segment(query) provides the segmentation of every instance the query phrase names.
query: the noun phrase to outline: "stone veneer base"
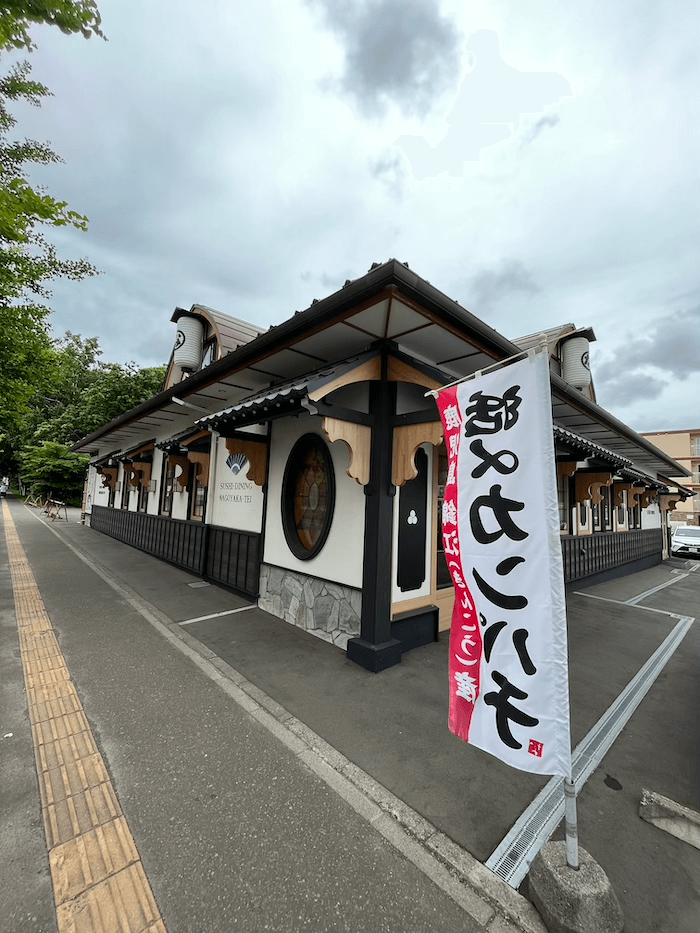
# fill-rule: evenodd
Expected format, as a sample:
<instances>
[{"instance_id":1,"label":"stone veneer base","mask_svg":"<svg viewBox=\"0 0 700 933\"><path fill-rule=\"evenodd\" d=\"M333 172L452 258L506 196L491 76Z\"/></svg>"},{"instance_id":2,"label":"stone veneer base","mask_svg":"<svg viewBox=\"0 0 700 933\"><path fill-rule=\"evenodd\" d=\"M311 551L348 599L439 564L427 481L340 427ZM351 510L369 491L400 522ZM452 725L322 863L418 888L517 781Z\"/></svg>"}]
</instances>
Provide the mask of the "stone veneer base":
<instances>
[{"instance_id":1,"label":"stone veneer base","mask_svg":"<svg viewBox=\"0 0 700 933\"><path fill-rule=\"evenodd\" d=\"M362 597L361 590L276 566L262 563L260 569L260 592L258 604L261 609L345 650L349 639L359 635Z\"/></svg>"}]
</instances>

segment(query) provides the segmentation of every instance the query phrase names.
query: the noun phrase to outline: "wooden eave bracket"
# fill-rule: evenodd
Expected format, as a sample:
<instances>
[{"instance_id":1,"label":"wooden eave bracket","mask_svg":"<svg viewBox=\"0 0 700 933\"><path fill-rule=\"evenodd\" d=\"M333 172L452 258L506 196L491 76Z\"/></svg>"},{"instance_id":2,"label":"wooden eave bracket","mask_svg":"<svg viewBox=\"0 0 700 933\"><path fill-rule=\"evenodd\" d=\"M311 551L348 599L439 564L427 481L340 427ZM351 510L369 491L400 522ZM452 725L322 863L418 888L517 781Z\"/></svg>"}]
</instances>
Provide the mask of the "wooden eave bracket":
<instances>
[{"instance_id":1,"label":"wooden eave bracket","mask_svg":"<svg viewBox=\"0 0 700 933\"><path fill-rule=\"evenodd\" d=\"M409 425L397 426L393 430L392 483L396 486L401 486L418 476L415 464L415 458L417 451L422 444L429 443L435 446L442 441L442 425L439 421Z\"/></svg>"},{"instance_id":2,"label":"wooden eave bracket","mask_svg":"<svg viewBox=\"0 0 700 933\"><path fill-rule=\"evenodd\" d=\"M590 500L594 504L599 504L603 501L603 497L600 491L601 487L609 487L613 482L613 475L604 473L597 474L591 473L582 473L580 472L576 474L575 484L576 494L576 502L580 503Z\"/></svg>"},{"instance_id":3,"label":"wooden eave bracket","mask_svg":"<svg viewBox=\"0 0 700 933\"><path fill-rule=\"evenodd\" d=\"M174 482L178 492L182 492L187 486L189 479L190 462L186 455L176 454L168 454L168 460L176 466L180 468L180 473L175 476Z\"/></svg>"},{"instance_id":4,"label":"wooden eave bracket","mask_svg":"<svg viewBox=\"0 0 700 933\"><path fill-rule=\"evenodd\" d=\"M101 474L102 482L102 486L105 488L115 489L118 475L118 468L104 467L97 467L97 472Z\"/></svg>"},{"instance_id":5,"label":"wooden eave bracket","mask_svg":"<svg viewBox=\"0 0 700 933\"><path fill-rule=\"evenodd\" d=\"M657 491L652 489L645 489L640 501L642 508L646 508L656 499L657 495Z\"/></svg>"},{"instance_id":6,"label":"wooden eave bracket","mask_svg":"<svg viewBox=\"0 0 700 933\"><path fill-rule=\"evenodd\" d=\"M206 452L198 452L188 451L187 456L187 460L195 466L197 482L203 487L206 488L208 484L209 474L210 454Z\"/></svg>"},{"instance_id":7,"label":"wooden eave bracket","mask_svg":"<svg viewBox=\"0 0 700 933\"><path fill-rule=\"evenodd\" d=\"M631 484L623 484L615 483L613 488L614 492L613 499L613 504L616 506L625 506L623 492L631 490Z\"/></svg>"},{"instance_id":8,"label":"wooden eave bracket","mask_svg":"<svg viewBox=\"0 0 700 933\"><path fill-rule=\"evenodd\" d=\"M614 504L622 507L624 504L622 493L625 489L628 493L628 507L633 507L638 504L641 497L646 491L645 487L641 486L636 486L630 483L625 484L614 484Z\"/></svg>"},{"instance_id":9,"label":"wooden eave bracket","mask_svg":"<svg viewBox=\"0 0 700 933\"><path fill-rule=\"evenodd\" d=\"M131 484L137 486L139 481L138 473L140 473L142 477L142 485L146 490L150 489L152 464L149 462L136 462L132 464L134 475L131 479Z\"/></svg>"},{"instance_id":10,"label":"wooden eave bracket","mask_svg":"<svg viewBox=\"0 0 700 933\"><path fill-rule=\"evenodd\" d=\"M631 508L639 504L641 505L641 500L647 489L643 486L631 486L628 495L628 501Z\"/></svg>"},{"instance_id":11,"label":"wooden eave bracket","mask_svg":"<svg viewBox=\"0 0 700 933\"><path fill-rule=\"evenodd\" d=\"M371 427L327 417L322 419L322 428L331 443L341 439L346 445L350 455L350 461L346 471L347 475L355 480L360 485L365 486L369 483L370 473Z\"/></svg>"},{"instance_id":12,"label":"wooden eave bracket","mask_svg":"<svg viewBox=\"0 0 700 933\"><path fill-rule=\"evenodd\" d=\"M663 494L659 496L659 507L662 512L671 511L675 510L676 504L682 497L678 494Z\"/></svg>"},{"instance_id":13,"label":"wooden eave bracket","mask_svg":"<svg viewBox=\"0 0 700 933\"><path fill-rule=\"evenodd\" d=\"M576 472L577 468L577 461L565 461L557 463L557 475L573 476Z\"/></svg>"},{"instance_id":14,"label":"wooden eave bracket","mask_svg":"<svg viewBox=\"0 0 700 933\"><path fill-rule=\"evenodd\" d=\"M268 446L266 440L243 440L239 438L225 438L225 447L231 455L242 454L247 458L250 464L247 475L248 479L258 487L262 487L266 483L268 456Z\"/></svg>"},{"instance_id":15,"label":"wooden eave bracket","mask_svg":"<svg viewBox=\"0 0 700 933\"><path fill-rule=\"evenodd\" d=\"M130 462L123 462L123 468L125 476L125 480L134 488L138 486L138 475L135 469L135 465Z\"/></svg>"}]
</instances>

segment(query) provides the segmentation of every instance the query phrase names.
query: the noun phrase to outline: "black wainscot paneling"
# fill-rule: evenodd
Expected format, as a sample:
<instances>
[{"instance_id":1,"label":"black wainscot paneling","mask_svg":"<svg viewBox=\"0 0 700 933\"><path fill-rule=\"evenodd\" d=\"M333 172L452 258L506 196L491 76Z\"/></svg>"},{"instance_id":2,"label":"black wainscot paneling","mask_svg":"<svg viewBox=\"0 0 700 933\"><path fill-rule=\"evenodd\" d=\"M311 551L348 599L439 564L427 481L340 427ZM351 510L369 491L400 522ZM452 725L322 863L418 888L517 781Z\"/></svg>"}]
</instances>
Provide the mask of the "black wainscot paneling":
<instances>
[{"instance_id":1,"label":"black wainscot paneling","mask_svg":"<svg viewBox=\"0 0 700 933\"><path fill-rule=\"evenodd\" d=\"M229 588L251 598L258 596L260 553L260 535L196 522L178 520L167 517L93 506L90 522L91 528Z\"/></svg>"}]
</instances>

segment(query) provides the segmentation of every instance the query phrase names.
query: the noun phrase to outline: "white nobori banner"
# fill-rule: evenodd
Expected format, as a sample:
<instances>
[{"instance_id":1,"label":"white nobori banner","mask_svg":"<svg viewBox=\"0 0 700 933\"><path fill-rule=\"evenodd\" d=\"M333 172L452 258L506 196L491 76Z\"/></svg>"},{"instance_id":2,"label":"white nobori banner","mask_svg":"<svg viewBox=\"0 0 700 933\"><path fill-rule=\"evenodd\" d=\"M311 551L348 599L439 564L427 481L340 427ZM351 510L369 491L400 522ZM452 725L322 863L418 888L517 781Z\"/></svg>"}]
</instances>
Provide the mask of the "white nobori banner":
<instances>
[{"instance_id":1,"label":"white nobori banner","mask_svg":"<svg viewBox=\"0 0 700 933\"><path fill-rule=\"evenodd\" d=\"M566 615L559 523L548 360L546 350L440 392L437 397L449 459L442 516L445 555L456 589L450 641L450 729L461 738L523 771L569 776L571 766Z\"/></svg>"}]
</instances>

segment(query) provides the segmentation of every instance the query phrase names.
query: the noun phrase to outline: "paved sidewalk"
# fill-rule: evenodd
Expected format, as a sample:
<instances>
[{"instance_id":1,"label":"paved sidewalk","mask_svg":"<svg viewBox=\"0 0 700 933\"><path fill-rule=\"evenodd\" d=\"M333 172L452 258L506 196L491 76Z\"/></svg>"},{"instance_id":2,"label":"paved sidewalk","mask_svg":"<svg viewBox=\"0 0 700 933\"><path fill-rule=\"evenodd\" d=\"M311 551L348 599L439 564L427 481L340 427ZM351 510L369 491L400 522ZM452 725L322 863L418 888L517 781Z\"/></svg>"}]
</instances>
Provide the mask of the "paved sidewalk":
<instances>
[{"instance_id":1,"label":"paved sidewalk","mask_svg":"<svg viewBox=\"0 0 700 933\"><path fill-rule=\"evenodd\" d=\"M228 929L398 929L537 929L537 920L528 904L480 866L546 781L507 768L491 757L456 740L447 729L446 640L406 654L401 665L375 676L355 666L337 649L274 618L218 587L191 588L194 577L71 521L47 525L17 503L12 503L13 518L127 816L133 812L132 829L168 929L224 931ZM700 809L698 694L699 635L695 625L583 791L579 803L581 842L607 871L625 910L627 931L697 931L700 912L700 853L639 819L636 812L644 786L689 807ZM689 574L635 606L623 602L670 579L686 563L675 560L647 572L597 587L569 599L573 741L579 742L670 631L675 620L642 608L647 606L688 615L697 615L700 572ZM288 833L280 827L242 856L248 870L222 886L213 852L230 849L219 828L237 814L260 813L260 795L273 794L273 816L286 815L275 786L303 762L306 781L319 781L325 806L346 808L335 832L354 841L349 849L318 826L316 797L293 798L299 825ZM167 914L196 881L202 888L194 904L222 897L237 908L254 889L256 910L240 914L236 925L205 911L199 925L172 926ZM252 728L267 725L267 768L237 768L238 784L219 788ZM316 910L307 898L330 884L303 866L311 841L327 853L323 865L333 864L336 911ZM191 780L199 788L205 777L191 747L200 747L206 736L218 795L193 802ZM163 839L178 839L163 808L173 802L188 810L188 852L170 851ZM276 879L266 878L272 844L288 854L274 862L289 880L275 898ZM96 569L108 568L114 590L60 541L88 556ZM377 876L376 849L391 852L389 875ZM233 609L243 610L196 622L190 620ZM191 655L172 660L176 643ZM299 912L278 909L279 899Z\"/></svg>"}]
</instances>

